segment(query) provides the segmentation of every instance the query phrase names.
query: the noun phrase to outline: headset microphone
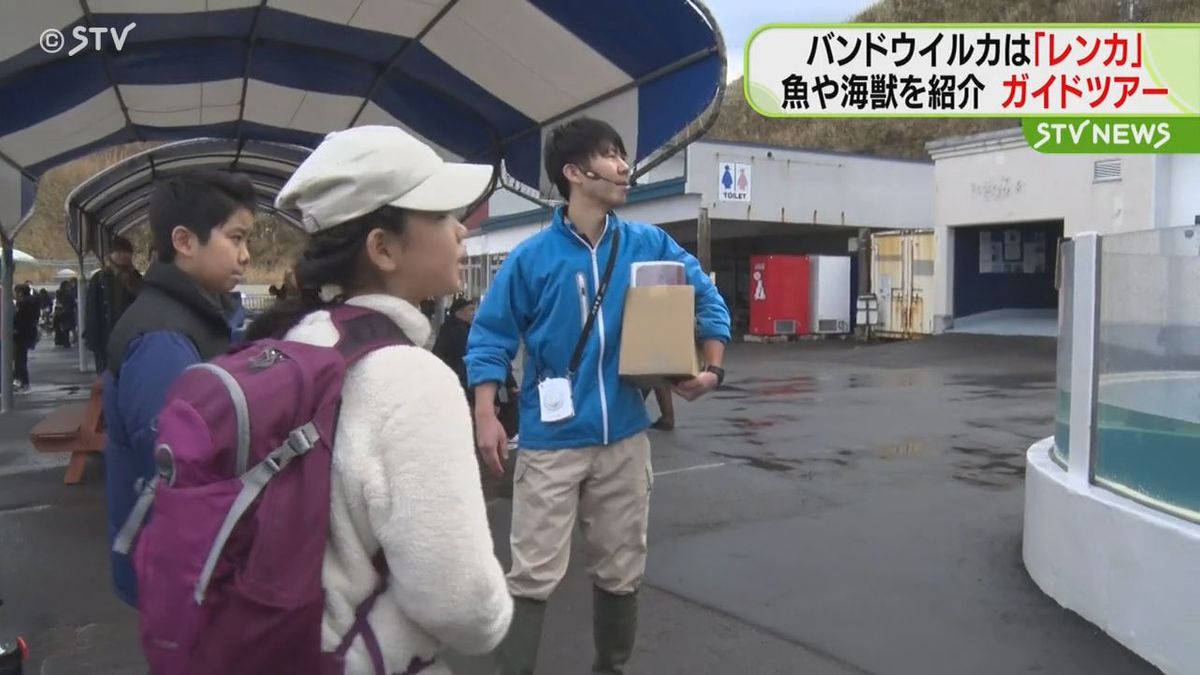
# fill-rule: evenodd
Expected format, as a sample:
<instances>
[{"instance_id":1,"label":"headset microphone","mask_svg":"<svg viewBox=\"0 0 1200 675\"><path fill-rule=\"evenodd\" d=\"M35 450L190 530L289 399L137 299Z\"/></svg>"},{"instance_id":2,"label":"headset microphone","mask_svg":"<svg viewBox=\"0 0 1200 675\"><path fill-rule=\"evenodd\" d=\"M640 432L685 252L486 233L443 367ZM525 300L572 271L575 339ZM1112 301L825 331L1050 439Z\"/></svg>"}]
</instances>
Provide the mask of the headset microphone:
<instances>
[{"instance_id":1,"label":"headset microphone","mask_svg":"<svg viewBox=\"0 0 1200 675\"><path fill-rule=\"evenodd\" d=\"M631 179L626 183L619 182L600 175L591 170L586 170L582 172L587 177L594 180L600 180L624 187L626 186L633 187L634 183L633 179Z\"/></svg>"}]
</instances>

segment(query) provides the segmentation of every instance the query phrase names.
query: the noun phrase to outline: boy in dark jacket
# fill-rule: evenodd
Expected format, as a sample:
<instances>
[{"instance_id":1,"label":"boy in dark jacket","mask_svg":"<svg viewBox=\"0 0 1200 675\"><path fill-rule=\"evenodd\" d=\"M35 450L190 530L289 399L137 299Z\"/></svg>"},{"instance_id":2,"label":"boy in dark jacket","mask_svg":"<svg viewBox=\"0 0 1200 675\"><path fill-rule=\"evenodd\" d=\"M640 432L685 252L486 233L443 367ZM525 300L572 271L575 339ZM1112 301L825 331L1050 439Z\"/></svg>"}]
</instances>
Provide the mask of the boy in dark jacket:
<instances>
[{"instance_id":1,"label":"boy in dark jacket","mask_svg":"<svg viewBox=\"0 0 1200 675\"><path fill-rule=\"evenodd\" d=\"M185 368L217 356L229 348L231 337L229 292L240 282L249 262L247 243L254 221L255 195L252 183L245 175L204 171L171 177L156 185L150 201L149 220L158 256L147 272L138 297L113 328L108 344L107 370L104 376L104 413L109 435L105 455L109 537L113 540L129 516L142 488L153 476L154 421L163 406L168 388ZM117 595L136 607L136 579L128 556L112 553L113 576Z\"/></svg>"}]
</instances>

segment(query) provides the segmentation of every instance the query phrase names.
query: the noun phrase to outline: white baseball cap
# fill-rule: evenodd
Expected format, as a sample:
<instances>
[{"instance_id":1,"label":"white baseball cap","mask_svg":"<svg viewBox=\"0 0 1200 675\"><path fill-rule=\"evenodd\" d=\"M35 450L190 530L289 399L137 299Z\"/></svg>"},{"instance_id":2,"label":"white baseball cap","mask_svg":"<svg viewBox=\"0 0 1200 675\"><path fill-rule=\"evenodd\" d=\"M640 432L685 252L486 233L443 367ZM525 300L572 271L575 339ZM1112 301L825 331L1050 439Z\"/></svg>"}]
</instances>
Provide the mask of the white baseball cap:
<instances>
[{"instance_id":1,"label":"white baseball cap","mask_svg":"<svg viewBox=\"0 0 1200 675\"><path fill-rule=\"evenodd\" d=\"M432 148L397 126L359 126L329 133L296 170L278 194L275 204L278 209L300 211L304 228L310 233L321 231L389 205L412 210L435 212L450 212L469 206L482 196L492 182L493 168L487 165L445 162Z\"/></svg>"}]
</instances>

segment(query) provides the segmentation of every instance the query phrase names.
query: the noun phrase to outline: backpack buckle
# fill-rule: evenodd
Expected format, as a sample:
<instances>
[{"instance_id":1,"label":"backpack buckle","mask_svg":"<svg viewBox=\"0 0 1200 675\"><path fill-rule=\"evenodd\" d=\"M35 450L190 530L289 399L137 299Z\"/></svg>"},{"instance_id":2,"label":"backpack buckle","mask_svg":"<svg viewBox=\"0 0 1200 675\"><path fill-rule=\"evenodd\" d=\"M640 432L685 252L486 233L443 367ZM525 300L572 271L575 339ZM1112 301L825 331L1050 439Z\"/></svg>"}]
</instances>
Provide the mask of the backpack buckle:
<instances>
[{"instance_id":1,"label":"backpack buckle","mask_svg":"<svg viewBox=\"0 0 1200 675\"><path fill-rule=\"evenodd\" d=\"M289 432L287 440L267 456L263 462L272 473L277 473L287 466L292 460L305 454L314 447L319 438L319 434L312 422Z\"/></svg>"}]
</instances>

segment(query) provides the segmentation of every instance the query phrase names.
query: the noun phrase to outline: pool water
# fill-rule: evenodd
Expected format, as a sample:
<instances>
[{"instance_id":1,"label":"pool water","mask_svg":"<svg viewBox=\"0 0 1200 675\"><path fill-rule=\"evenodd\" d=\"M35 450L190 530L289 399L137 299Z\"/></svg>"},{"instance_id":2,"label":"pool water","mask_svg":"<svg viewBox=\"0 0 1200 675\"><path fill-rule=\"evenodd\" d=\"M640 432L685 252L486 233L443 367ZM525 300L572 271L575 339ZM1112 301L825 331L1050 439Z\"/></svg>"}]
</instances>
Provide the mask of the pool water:
<instances>
[{"instance_id":1,"label":"pool water","mask_svg":"<svg viewBox=\"0 0 1200 675\"><path fill-rule=\"evenodd\" d=\"M1054 454L1062 465L1066 466L1069 456L1069 446L1070 430L1069 426L1070 408L1070 392L1060 389L1057 392L1057 401L1055 417Z\"/></svg>"},{"instance_id":2,"label":"pool water","mask_svg":"<svg viewBox=\"0 0 1200 675\"><path fill-rule=\"evenodd\" d=\"M1163 373L1135 376L1101 384L1097 417L1097 446L1094 472L1097 478L1115 484L1151 500L1200 515L1200 373Z\"/></svg>"}]
</instances>

